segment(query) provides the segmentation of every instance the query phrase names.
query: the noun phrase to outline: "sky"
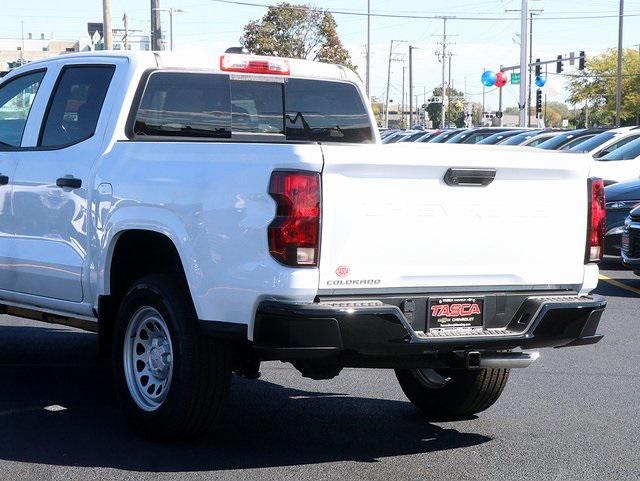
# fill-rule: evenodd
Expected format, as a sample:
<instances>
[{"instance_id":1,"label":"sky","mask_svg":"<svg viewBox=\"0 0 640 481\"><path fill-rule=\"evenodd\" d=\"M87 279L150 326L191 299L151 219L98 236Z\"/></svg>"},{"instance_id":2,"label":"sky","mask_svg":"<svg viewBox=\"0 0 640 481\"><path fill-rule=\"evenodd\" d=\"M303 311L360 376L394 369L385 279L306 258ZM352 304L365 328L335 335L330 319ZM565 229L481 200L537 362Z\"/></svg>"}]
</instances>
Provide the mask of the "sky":
<instances>
[{"instance_id":1,"label":"sky","mask_svg":"<svg viewBox=\"0 0 640 481\"><path fill-rule=\"evenodd\" d=\"M484 69L497 71L501 65L515 65L519 63L519 12L508 13L504 10L519 10L522 0L449 0L445 2L429 0L371 0L371 14L387 14L425 16L458 16L447 23L452 59L452 86L466 92L469 99L481 103L483 91L480 77ZM440 19L371 17L371 95L380 99L385 98L390 40L404 40L393 49L399 60L392 63L390 98L397 102L401 96L403 66L407 66L408 46L413 45L414 91L422 104L424 91L429 99L432 89L440 84L442 68L435 53L440 47L443 23ZM588 57L617 46L619 0L529 0L530 8L545 10L533 20L533 56L544 60L584 50ZM174 14L174 50L198 50L216 52L237 45L245 24L264 15L266 8L257 6L231 5L209 0L160 0L162 8L180 8L185 12ZM36 39L41 32L59 39L74 39L87 35L86 22L102 22L102 0L58 0L51 2L40 0L0 0L0 38L20 38L21 20L26 33L33 32ZM366 16L335 14L339 36L350 52L360 74L364 79L366 43ZM112 0L113 28L122 28L121 17L128 13L130 28L149 32L149 0ZM640 48L640 0L625 0L624 47ZM294 4L311 4L322 9L366 13L367 0L288 0ZM544 90L549 100L566 101L566 77L550 74ZM503 88L504 107L517 105L518 87L509 85ZM496 89L486 89L486 110L497 108L498 98ZM162 12L163 30L168 34L168 14ZM272 4L270 0L247 0L251 3ZM575 67L565 66L565 73L571 73ZM572 16L593 17L585 19L567 19ZM482 20L467 20L468 16Z\"/></svg>"}]
</instances>

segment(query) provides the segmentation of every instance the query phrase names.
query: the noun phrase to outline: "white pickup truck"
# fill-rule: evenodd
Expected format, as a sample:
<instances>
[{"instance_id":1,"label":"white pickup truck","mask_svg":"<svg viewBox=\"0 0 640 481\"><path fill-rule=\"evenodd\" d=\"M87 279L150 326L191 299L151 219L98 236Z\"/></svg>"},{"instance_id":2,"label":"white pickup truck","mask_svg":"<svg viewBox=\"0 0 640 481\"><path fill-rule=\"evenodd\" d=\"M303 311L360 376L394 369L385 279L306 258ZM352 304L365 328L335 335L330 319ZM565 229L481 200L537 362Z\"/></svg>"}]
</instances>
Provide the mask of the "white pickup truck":
<instances>
[{"instance_id":1,"label":"white pickup truck","mask_svg":"<svg viewBox=\"0 0 640 481\"><path fill-rule=\"evenodd\" d=\"M407 397L430 418L466 417L489 407L501 395L511 367L525 367L538 356L531 348L576 346L600 341L596 330L606 301L588 293L596 286L604 226L603 183L589 177L588 161L544 151L443 144L380 144L373 116L356 74L342 67L298 60L231 54L205 59L161 53L108 52L66 55L24 66L9 73L0 84L0 308L2 313L97 331L100 351L111 356L116 387L125 413L139 433L158 440L197 436L220 420L232 373L257 378L261 360L289 361L306 377L328 380L345 367L393 368Z\"/></svg>"}]
</instances>

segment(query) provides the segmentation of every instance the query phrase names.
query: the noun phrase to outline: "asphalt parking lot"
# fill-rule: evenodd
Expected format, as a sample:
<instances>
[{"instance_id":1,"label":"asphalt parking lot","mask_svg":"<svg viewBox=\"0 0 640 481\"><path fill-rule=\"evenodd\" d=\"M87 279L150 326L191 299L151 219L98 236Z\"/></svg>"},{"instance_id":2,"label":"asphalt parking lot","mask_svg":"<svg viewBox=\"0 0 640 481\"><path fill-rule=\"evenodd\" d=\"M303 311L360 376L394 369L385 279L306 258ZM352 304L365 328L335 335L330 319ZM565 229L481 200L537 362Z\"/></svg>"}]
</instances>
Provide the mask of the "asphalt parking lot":
<instances>
[{"instance_id":1,"label":"asphalt parking lot","mask_svg":"<svg viewBox=\"0 0 640 481\"><path fill-rule=\"evenodd\" d=\"M598 290L610 300L600 328L606 337L599 345L571 349L544 351L541 360L528 369L514 372L502 398L488 411L474 419L451 423L427 423L404 397L391 371L347 369L335 380L318 382L304 379L288 364L265 363L260 381L234 379L226 423L220 432L197 443L182 445L160 445L143 442L132 435L118 411L111 390L109 368L96 357L94 334L0 315L0 480L68 480L314 479L480 479L521 480L525 479L590 480L640 479L640 359L638 317L640 310L640 278L612 263L606 263Z\"/></svg>"}]
</instances>

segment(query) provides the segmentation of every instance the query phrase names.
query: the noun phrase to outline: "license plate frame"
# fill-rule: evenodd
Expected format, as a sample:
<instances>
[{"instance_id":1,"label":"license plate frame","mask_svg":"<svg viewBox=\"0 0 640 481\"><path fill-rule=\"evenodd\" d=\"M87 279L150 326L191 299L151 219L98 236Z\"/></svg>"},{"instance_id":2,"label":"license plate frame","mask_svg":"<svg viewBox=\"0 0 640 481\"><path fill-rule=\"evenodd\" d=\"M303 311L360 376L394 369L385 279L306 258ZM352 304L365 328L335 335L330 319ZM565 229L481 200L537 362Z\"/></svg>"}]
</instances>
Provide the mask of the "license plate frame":
<instances>
[{"instance_id":1,"label":"license plate frame","mask_svg":"<svg viewBox=\"0 0 640 481\"><path fill-rule=\"evenodd\" d=\"M446 330L461 329L482 330L484 327L484 297L474 296L476 297L435 297L429 298L426 324L428 330Z\"/></svg>"}]
</instances>

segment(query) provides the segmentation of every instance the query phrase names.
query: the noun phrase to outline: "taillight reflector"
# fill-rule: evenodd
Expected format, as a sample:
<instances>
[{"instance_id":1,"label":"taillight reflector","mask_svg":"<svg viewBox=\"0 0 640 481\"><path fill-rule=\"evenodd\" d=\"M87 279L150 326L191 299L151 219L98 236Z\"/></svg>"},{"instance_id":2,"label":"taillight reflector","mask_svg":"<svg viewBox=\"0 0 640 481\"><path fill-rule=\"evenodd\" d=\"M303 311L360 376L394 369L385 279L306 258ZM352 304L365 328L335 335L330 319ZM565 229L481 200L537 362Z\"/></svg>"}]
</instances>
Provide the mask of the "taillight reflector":
<instances>
[{"instance_id":1,"label":"taillight reflector","mask_svg":"<svg viewBox=\"0 0 640 481\"><path fill-rule=\"evenodd\" d=\"M318 258L320 223L320 174L313 172L289 171L274 171L271 176L269 193L277 203L276 217L268 229L268 236L270 252L274 258L285 265L294 266L317 266Z\"/></svg>"},{"instance_id":2,"label":"taillight reflector","mask_svg":"<svg viewBox=\"0 0 640 481\"><path fill-rule=\"evenodd\" d=\"M602 261L604 246L604 236L606 227L605 218L605 203L604 184L601 178L592 178L588 180L589 200L589 214L588 219L587 242L585 257L585 262L589 263Z\"/></svg>"},{"instance_id":3,"label":"taillight reflector","mask_svg":"<svg viewBox=\"0 0 640 481\"><path fill-rule=\"evenodd\" d=\"M290 75L289 63L286 59L254 56L241 54L225 54L220 57L220 67L222 71L261 74Z\"/></svg>"}]
</instances>

